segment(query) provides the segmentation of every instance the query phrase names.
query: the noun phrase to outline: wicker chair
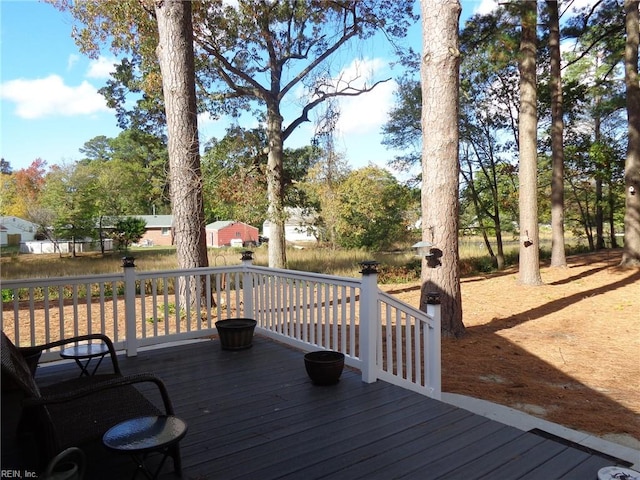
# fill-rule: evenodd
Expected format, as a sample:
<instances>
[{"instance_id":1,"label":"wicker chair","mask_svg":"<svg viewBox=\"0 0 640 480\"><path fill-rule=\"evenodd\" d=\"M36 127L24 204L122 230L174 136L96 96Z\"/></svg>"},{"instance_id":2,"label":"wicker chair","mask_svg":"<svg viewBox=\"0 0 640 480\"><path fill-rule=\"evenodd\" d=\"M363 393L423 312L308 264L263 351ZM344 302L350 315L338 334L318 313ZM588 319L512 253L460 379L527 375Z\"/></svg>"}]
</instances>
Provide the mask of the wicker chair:
<instances>
[{"instance_id":1,"label":"wicker chair","mask_svg":"<svg viewBox=\"0 0 640 480\"><path fill-rule=\"evenodd\" d=\"M72 338L38 347L17 348L2 331L1 349L3 410L8 407L14 410L9 417L20 418L14 433L23 452L22 458L37 458L36 467L40 469L58 453L69 447L83 447L99 442L106 431L113 426L125 420L141 416L156 415L174 415L174 410L164 383L153 374L138 374L124 377L120 371L112 342L107 338L114 369L114 374L104 375L84 376L41 387L36 382L33 373L42 350L66 343L89 339L85 336ZM177 473L181 470L180 448L176 445L171 453ZM141 393L135 385L146 384L156 385L145 389L148 395L153 397L154 402ZM3 411L3 431L6 416Z\"/></svg>"}]
</instances>

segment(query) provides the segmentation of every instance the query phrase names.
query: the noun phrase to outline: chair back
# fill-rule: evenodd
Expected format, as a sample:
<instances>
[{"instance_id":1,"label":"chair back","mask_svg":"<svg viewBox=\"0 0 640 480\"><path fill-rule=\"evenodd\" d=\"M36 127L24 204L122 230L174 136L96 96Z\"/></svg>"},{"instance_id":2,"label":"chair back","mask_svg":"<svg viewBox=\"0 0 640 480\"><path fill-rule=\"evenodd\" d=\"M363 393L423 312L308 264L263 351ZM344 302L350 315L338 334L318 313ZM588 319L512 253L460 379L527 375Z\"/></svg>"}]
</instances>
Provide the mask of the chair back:
<instances>
[{"instance_id":1,"label":"chair back","mask_svg":"<svg viewBox=\"0 0 640 480\"><path fill-rule=\"evenodd\" d=\"M40 392L30 368L25 358L20 351L3 331L1 337L0 349L2 380L2 391L16 390L20 390L26 397L37 398L41 397Z\"/></svg>"}]
</instances>

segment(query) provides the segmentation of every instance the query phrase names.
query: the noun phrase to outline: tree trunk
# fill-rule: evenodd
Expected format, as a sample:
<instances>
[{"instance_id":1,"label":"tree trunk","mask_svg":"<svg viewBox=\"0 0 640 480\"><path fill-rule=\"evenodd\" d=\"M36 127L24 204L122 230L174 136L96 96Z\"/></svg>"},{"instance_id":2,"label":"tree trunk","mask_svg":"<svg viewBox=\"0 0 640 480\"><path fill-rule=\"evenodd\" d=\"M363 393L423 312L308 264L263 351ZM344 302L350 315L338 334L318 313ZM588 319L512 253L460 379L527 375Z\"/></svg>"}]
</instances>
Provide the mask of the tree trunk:
<instances>
[{"instance_id":1,"label":"tree trunk","mask_svg":"<svg viewBox=\"0 0 640 480\"><path fill-rule=\"evenodd\" d=\"M600 250L604 248L603 225L603 178L605 169L600 155L598 155L595 160L594 164L595 170L595 218L594 218L596 230L595 243L595 250ZM594 141L598 146L602 146L602 125L600 108L601 102L601 96L596 94L595 100L595 104Z\"/></svg>"},{"instance_id":2,"label":"tree trunk","mask_svg":"<svg viewBox=\"0 0 640 480\"><path fill-rule=\"evenodd\" d=\"M595 181L595 213L596 235L596 241L595 250L601 250L605 248L604 239L604 226L603 195L602 165L600 165Z\"/></svg>"},{"instance_id":3,"label":"tree trunk","mask_svg":"<svg viewBox=\"0 0 640 480\"><path fill-rule=\"evenodd\" d=\"M519 143L519 204L520 214L519 282L525 285L538 285L542 283L539 266L539 244L538 221L537 192L537 128L536 57L536 36L537 6L535 1L524 1L522 5L522 33L519 64L520 76L520 105L518 131Z\"/></svg>"},{"instance_id":4,"label":"tree trunk","mask_svg":"<svg viewBox=\"0 0 640 480\"><path fill-rule=\"evenodd\" d=\"M621 262L621 266L640 266L640 89L638 71L638 52L640 36L639 27L639 4L637 0L625 0L624 5L626 20L625 71L626 97L628 120L628 141L625 168L625 215L624 219L625 231L623 255Z\"/></svg>"},{"instance_id":5,"label":"tree trunk","mask_svg":"<svg viewBox=\"0 0 640 480\"><path fill-rule=\"evenodd\" d=\"M459 67L458 32L461 7L458 0L421 0L423 53L421 74L422 90L422 123L423 139L422 162L422 239L434 244L433 255L428 262L424 258L422 266L420 307L425 311L428 292L440 293L442 320L442 333L446 336L458 337L464 334L460 285L458 239L459 203L459 168L458 151L459 145L458 116Z\"/></svg>"},{"instance_id":6,"label":"tree trunk","mask_svg":"<svg viewBox=\"0 0 640 480\"><path fill-rule=\"evenodd\" d=\"M614 214L616 206L616 196L613 190L614 186L610 176L609 178L608 189L608 215L609 233L610 247L613 249L617 248L617 244L615 222L615 218ZM608 168L611 169L611 164Z\"/></svg>"},{"instance_id":7,"label":"tree trunk","mask_svg":"<svg viewBox=\"0 0 640 480\"><path fill-rule=\"evenodd\" d=\"M283 173L283 142L282 125L283 119L276 104L267 105L267 119L268 159L266 175L267 179L268 217L271 226L269 234L268 253L268 263L270 268L286 268L286 250L285 223Z\"/></svg>"},{"instance_id":8,"label":"tree trunk","mask_svg":"<svg viewBox=\"0 0 640 480\"><path fill-rule=\"evenodd\" d=\"M552 235L551 266L558 267L563 267L567 265L566 261L564 235L564 164L563 135L564 125L563 118L560 41L559 17L557 0L547 1L550 22L549 27L549 45L551 60L551 104L552 124L551 129L552 151L551 209L551 225Z\"/></svg>"},{"instance_id":9,"label":"tree trunk","mask_svg":"<svg viewBox=\"0 0 640 480\"><path fill-rule=\"evenodd\" d=\"M170 186L178 265L183 269L208 266L204 220L196 103L191 2L178 0L155 1L155 11L158 24L159 39L157 54L161 71L167 123Z\"/></svg>"}]
</instances>

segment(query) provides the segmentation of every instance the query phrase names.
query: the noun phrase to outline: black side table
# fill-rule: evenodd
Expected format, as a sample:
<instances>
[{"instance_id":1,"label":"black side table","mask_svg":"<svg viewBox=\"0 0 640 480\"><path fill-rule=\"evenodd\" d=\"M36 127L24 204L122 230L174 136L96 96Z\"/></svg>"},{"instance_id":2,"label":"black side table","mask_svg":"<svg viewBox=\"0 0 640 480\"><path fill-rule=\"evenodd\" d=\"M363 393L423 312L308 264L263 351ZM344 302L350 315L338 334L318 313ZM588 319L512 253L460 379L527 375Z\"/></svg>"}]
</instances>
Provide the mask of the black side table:
<instances>
[{"instance_id":1,"label":"black side table","mask_svg":"<svg viewBox=\"0 0 640 480\"><path fill-rule=\"evenodd\" d=\"M107 345L103 343L91 343L89 344L82 344L66 348L60 352L60 356L65 359L73 359L81 369L80 376L86 375L87 376L94 375L101 363L103 359L109 352ZM98 358L98 362L90 373L88 369L89 365L94 358Z\"/></svg>"},{"instance_id":2,"label":"black side table","mask_svg":"<svg viewBox=\"0 0 640 480\"><path fill-rule=\"evenodd\" d=\"M186 435L187 429L186 423L178 417L172 416L150 416L131 419L118 424L107 431L103 437L103 444L110 450L130 455L137 466L132 478L136 477L140 471L148 478L152 480L157 478L168 455L172 456L176 473L181 476L181 461L178 443ZM145 464L146 456L154 451L161 454L162 458L155 472L151 472Z\"/></svg>"}]
</instances>

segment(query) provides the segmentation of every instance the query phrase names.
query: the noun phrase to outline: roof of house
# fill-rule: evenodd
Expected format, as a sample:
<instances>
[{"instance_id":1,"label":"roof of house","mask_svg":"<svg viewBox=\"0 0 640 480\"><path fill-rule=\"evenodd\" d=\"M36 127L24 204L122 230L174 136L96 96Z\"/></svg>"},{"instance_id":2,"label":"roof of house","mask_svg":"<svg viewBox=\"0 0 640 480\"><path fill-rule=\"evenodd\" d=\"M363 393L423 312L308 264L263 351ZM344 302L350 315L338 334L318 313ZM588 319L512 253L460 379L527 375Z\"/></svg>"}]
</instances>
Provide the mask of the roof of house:
<instances>
[{"instance_id":1,"label":"roof of house","mask_svg":"<svg viewBox=\"0 0 640 480\"><path fill-rule=\"evenodd\" d=\"M18 217L12 216L2 216L0 219L0 225L4 225L6 229L10 227L17 230L21 230L27 232L34 232L38 229L39 225L30 221Z\"/></svg>"},{"instance_id":2,"label":"roof of house","mask_svg":"<svg viewBox=\"0 0 640 480\"><path fill-rule=\"evenodd\" d=\"M220 230L234 224L242 224L250 226L252 226L244 223L245 222L240 222L232 220L228 220L226 221L216 221L205 226L206 230Z\"/></svg>"},{"instance_id":3,"label":"roof of house","mask_svg":"<svg viewBox=\"0 0 640 480\"><path fill-rule=\"evenodd\" d=\"M173 223L173 215L135 215L134 217L143 219L146 223L146 228L153 228L172 227Z\"/></svg>"}]
</instances>

